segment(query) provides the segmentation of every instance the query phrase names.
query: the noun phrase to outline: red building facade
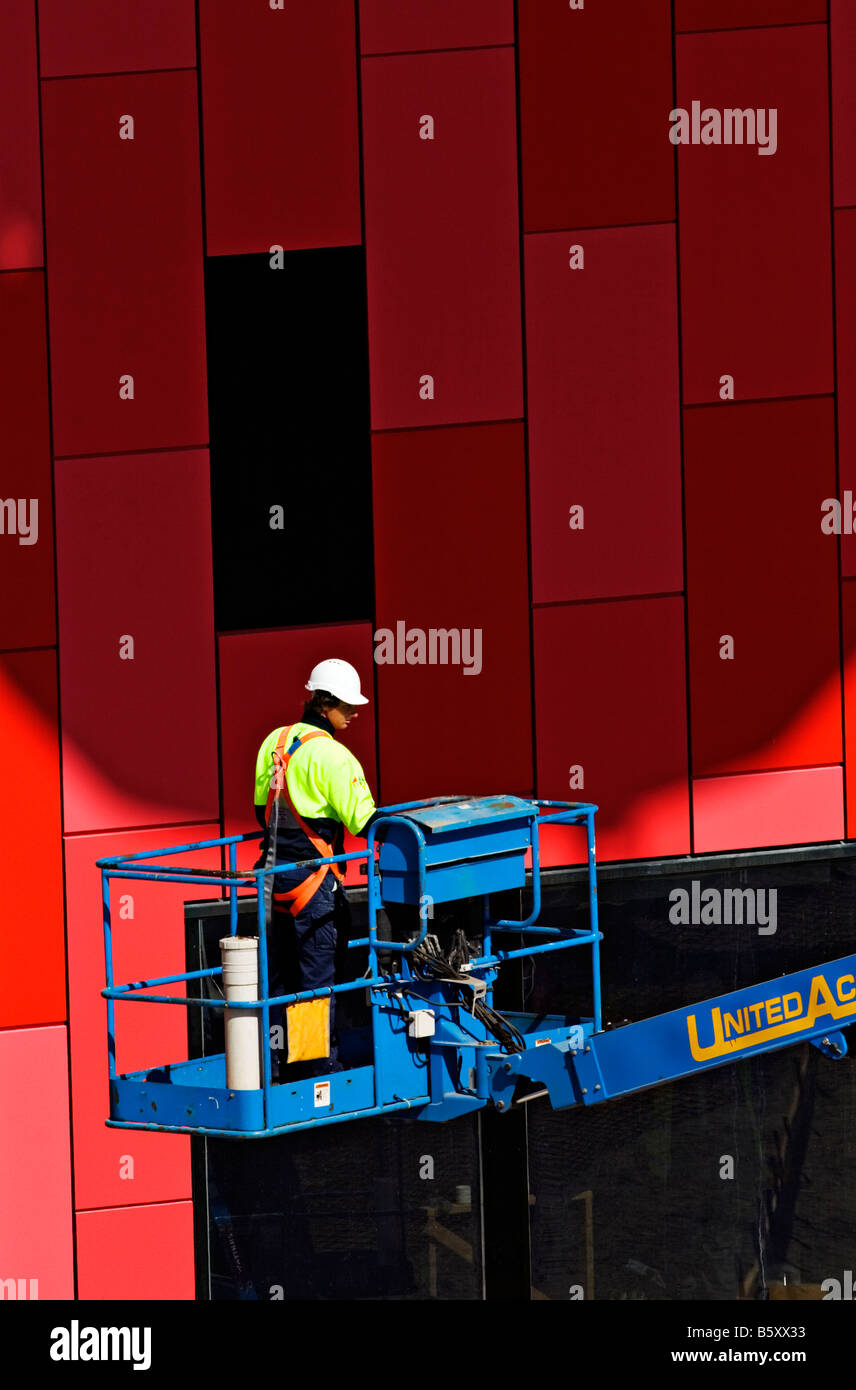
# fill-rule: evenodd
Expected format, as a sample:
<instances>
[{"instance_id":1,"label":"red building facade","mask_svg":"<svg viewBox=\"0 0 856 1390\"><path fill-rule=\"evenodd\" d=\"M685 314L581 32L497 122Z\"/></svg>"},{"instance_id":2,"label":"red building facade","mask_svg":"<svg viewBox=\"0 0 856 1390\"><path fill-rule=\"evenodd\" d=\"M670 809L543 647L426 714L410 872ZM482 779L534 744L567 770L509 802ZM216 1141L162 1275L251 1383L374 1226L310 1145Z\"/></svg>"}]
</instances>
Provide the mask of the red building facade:
<instances>
[{"instance_id":1,"label":"red building facade","mask_svg":"<svg viewBox=\"0 0 856 1390\"><path fill-rule=\"evenodd\" d=\"M846 0L588 0L286 0L6 1L0 19L0 522L0 867L5 894L0 985L0 1093L20 1121L0 1139L0 1191L14 1194L0 1236L0 1280L38 1280L38 1298L193 1298L189 1141L105 1129L107 1095L98 856L252 829L253 756L263 736L296 711L311 664L331 654L354 662L373 704L349 737L382 801L495 790L598 802L602 861L842 840L853 835L856 740L856 18ZM326 555L324 620L316 620L305 569L292 583L283 618L221 617L212 534L209 263L214 259L289 256L362 247L368 372L363 493L370 521ZM139 882L128 899L116 978L183 968L180 893L168 919L162 890ZM470 661L374 660L377 633L457 631ZM164 1018L138 1037L129 1019L120 1070L182 1053L184 1020ZM574 863L578 848L557 831L545 839L548 863ZM299 457L282 457L282 497L307 476ZM328 501L322 486L292 525L314 528ZM351 553L361 553L373 582L349 592ZM348 357L331 367L326 391L336 413ZM334 486L351 462L332 455L322 477ZM673 112L686 111L688 142L675 145Z\"/></svg>"}]
</instances>

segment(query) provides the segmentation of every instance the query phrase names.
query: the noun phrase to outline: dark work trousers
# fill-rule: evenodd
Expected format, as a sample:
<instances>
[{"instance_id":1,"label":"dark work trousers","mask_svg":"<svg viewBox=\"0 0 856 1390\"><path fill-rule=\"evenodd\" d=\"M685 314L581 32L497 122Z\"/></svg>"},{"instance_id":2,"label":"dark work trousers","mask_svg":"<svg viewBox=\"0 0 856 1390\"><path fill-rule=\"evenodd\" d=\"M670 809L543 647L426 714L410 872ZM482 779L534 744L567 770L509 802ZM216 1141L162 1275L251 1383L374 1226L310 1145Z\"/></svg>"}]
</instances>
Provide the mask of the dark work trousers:
<instances>
[{"instance_id":1,"label":"dark work trousers","mask_svg":"<svg viewBox=\"0 0 856 1390\"><path fill-rule=\"evenodd\" d=\"M323 988L347 979L347 944L350 926L350 910L346 894L329 871L321 885L303 910L295 916L274 906L267 935L271 996ZM285 1027L285 1044L271 1051L272 1079L283 1081L297 1080L343 1070L339 1061L335 1026L335 996L329 996L330 1057L287 1065L287 1005L271 1008L270 1024L272 1029L279 1023ZM307 876L292 872L274 875L274 893L288 892ZM278 1031L271 1035L275 1039L280 1036Z\"/></svg>"}]
</instances>

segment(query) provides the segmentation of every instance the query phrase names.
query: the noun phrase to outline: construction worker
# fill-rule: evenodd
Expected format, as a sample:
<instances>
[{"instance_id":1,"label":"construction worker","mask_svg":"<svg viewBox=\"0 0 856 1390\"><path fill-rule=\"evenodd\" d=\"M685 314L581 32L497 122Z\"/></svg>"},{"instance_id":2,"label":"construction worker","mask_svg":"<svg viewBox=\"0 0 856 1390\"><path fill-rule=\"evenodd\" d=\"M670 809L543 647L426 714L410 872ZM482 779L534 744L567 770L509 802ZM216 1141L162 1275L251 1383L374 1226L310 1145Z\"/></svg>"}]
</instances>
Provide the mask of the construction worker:
<instances>
[{"instance_id":1,"label":"construction worker","mask_svg":"<svg viewBox=\"0 0 856 1390\"><path fill-rule=\"evenodd\" d=\"M256 760L255 805L257 818L267 833L259 867L343 853L345 830L363 836L376 816L376 808L360 763L334 736L357 717L357 707L369 703L361 692L358 672L347 661L332 658L315 665L304 688L310 693L299 722L272 730L261 746ZM271 926L268 935L270 995L325 988L346 975L347 944L350 916L339 864L314 870L298 869L274 875ZM334 996L309 1004L286 1007L289 1080L341 1070L334 1027ZM271 1058L273 1079L279 1076L281 1050L274 1045ZM283 1035L276 1031L278 1009L271 1009L273 1043Z\"/></svg>"}]
</instances>

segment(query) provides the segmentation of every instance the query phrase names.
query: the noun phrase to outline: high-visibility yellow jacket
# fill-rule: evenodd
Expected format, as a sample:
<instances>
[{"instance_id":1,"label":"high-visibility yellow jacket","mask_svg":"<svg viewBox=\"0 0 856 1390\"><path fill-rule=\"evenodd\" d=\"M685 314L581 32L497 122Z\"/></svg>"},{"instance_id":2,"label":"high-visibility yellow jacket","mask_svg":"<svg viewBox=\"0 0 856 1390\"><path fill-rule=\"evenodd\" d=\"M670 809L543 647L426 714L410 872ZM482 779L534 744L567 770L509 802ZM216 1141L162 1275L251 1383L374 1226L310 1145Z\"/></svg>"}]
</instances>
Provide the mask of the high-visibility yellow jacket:
<instances>
[{"instance_id":1,"label":"high-visibility yellow jacket","mask_svg":"<svg viewBox=\"0 0 856 1390\"><path fill-rule=\"evenodd\" d=\"M289 761L285 775L289 796L296 811L320 837L333 844L337 827L343 826L353 834L359 834L375 813L376 807L360 764L351 751L325 730L320 730L324 736L313 738L297 749ZM260 823L263 819L274 770L274 753L284 726L280 726L270 733L259 749L256 762L254 801ZM289 745L305 733L319 733L319 725L301 721L292 725ZM281 833L278 838L287 844L290 837Z\"/></svg>"}]
</instances>

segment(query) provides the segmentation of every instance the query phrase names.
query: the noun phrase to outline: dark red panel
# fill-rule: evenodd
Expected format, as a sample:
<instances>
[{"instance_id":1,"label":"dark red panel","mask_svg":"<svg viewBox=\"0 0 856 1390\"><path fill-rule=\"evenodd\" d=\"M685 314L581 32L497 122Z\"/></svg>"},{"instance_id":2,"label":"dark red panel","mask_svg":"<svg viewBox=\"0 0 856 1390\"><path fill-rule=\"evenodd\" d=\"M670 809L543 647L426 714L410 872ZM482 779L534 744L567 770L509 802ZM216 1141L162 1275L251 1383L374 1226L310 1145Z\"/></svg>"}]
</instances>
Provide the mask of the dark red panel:
<instances>
[{"instance_id":1,"label":"dark red panel","mask_svg":"<svg viewBox=\"0 0 856 1390\"><path fill-rule=\"evenodd\" d=\"M364 149L372 420L375 429L513 418L522 415L519 239L518 232L514 55L509 48L363 60ZM423 117L433 119L434 139L420 138Z\"/></svg>"},{"instance_id":2,"label":"dark red panel","mask_svg":"<svg viewBox=\"0 0 856 1390\"><path fill-rule=\"evenodd\" d=\"M147 0L143 6L136 0L39 0L39 38L42 77L153 70L194 66L196 61L194 0Z\"/></svg>"},{"instance_id":3,"label":"dark red panel","mask_svg":"<svg viewBox=\"0 0 856 1390\"><path fill-rule=\"evenodd\" d=\"M81 1212L76 1217L77 1238L78 1298L82 1300L192 1300L195 1296L193 1237L193 1207L191 1201L185 1201Z\"/></svg>"},{"instance_id":4,"label":"dark red panel","mask_svg":"<svg viewBox=\"0 0 856 1390\"><path fill-rule=\"evenodd\" d=\"M576 11L564 0L518 0L524 217L525 231L663 221L675 218L673 150L668 141L668 112L672 104L672 45L670 0L614 0L608 5L590 3Z\"/></svg>"},{"instance_id":5,"label":"dark red panel","mask_svg":"<svg viewBox=\"0 0 856 1390\"><path fill-rule=\"evenodd\" d=\"M616 603L579 604L538 609L534 615L538 796L567 801L591 800L600 808L595 820L599 860L610 860L685 853L689 851L689 819L683 601L678 596ZM544 863L576 862L585 857L585 843L580 830L555 828L543 832L542 847Z\"/></svg>"},{"instance_id":6,"label":"dark red panel","mask_svg":"<svg viewBox=\"0 0 856 1390\"><path fill-rule=\"evenodd\" d=\"M675 24L678 31L735 29L762 26L794 24L827 20L827 0L675 0Z\"/></svg>"},{"instance_id":7,"label":"dark red panel","mask_svg":"<svg viewBox=\"0 0 856 1390\"><path fill-rule=\"evenodd\" d=\"M843 530L845 519L842 514L841 569L844 575L856 575L856 537L852 503L856 495L856 209L835 212L837 392L839 451L839 502L845 503L844 491L852 493L849 509L850 534ZM834 490L827 495L834 496Z\"/></svg>"},{"instance_id":8,"label":"dark red panel","mask_svg":"<svg viewBox=\"0 0 856 1390\"><path fill-rule=\"evenodd\" d=\"M234 5L231 0L199 0L207 235L207 253L215 255L268 251L274 244L290 249L358 244L361 234L355 14L353 0L293 0L277 11L266 4Z\"/></svg>"},{"instance_id":9,"label":"dark red panel","mask_svg":"<svg viewBox=\"0 0 856 1390\"><path fill-rule=\"evenodd\" d=\"M0 1031L0 1108L5 1119L0 1129L0 1190L3 1194L3 1219L0 1223L0 1278L17 1280L13 1299L74 1299L74 1264L72 1229L67 1036L65 1026ZM4 933L4 954L8 936Z\"/></svg>"},{"instance_id":10,"label":"dark red panel","mask_svg":"<svg viewBox=\"0 0 856 1390\"><path fill-rule=\"evenodd\" d=\"M374 515L377 628L394 634L396 646L386 653L376 641L382 800L388 804L430 795L530 791L532 786L529 623L522 426L516 424L451 430L412 431L374 437ZM399 621L407 632L424 634L424 652L415 636L410 648L413 661L379 662L380 655L401 656L396 633ZM453 659L431 663L430 630L456 630L461 650L435 637L433 656Z\"/></svg>"},{"instance_id":11,"label":"dark red panel","mask_svg":"<svg viewBox=\"0 0 856 1390\"><path fill-rule=\"evenodd\" d=\"M693 782L693 812L694 852L703 852L819 842L842 839L844 834L843 776L841 766L719 777Z\"/></svg>"},{"instance_id":12,"label":"dark red panel","mask_svg":"<svg viewBox=\"0 0 856 1390\"><path fill-rule=\"evenodd\" d=\"M6 596L0 606L0 649L54 644L55 638L52 496L43 274L33 272L0 274L0 418L2 422L3 456L0 490L0 594ZM14 522L9 513L8 502L14 498Z\"/></svg>"},{"instance_id":13,"label":"dark red panel","mask_svg":"<svg viewBox=\"0 0 856 1390\"><path fill-rule=\"evenodd\" d=\"M843 652L844 658L844 726L846 807L847 833L849 838L856 838L856 584L848 581L841 588Z\"/></svg>"},{"instance_id":14,"label":"dark red panel","mask_svg":"<svg viewBox=\"0 0 856 1390\"><path fill-rule=\"evenodd\" d=\"M856 10L850 0L830 0L830 24L833 142L833 178L835 206L851 206L856 204Z\"/></svg>"},{"instance_id":15,"label":"dark red panel","mask_svg":"<svg viewBox=\"0 0 856 1390\"><path fill-rule=\"evenodd\" d=\"M260 745L275 727L299 720L307 694L304 687L313 666L331 655L349 661L360 673L362 691L372 702L358 713L349 729L338 735L360 761L371 790L377 801L373 651L371 626L357 623L226 635L219 637L219 658L224 825L227 836L257 829L253 805L255 761ZM254 864L259 844L252 840L238 854L239 867ZM365 841L346 834L346 852L365 849ZM348 865L348 882L364 883L357 864Z\"/></svg>"},{"instance_id":16,"label":"dark red panel","mask_svg":"<svg viewBox=\"0 0 856 1390\"><path fill-rule=\"evenodd\" d=\"M693 100L699 102L697 132L700 138L702 111L752 108L763 113L762 143L750 143L679 145L680 233L684 390L684 403L720 401L721 377L732 376L735 400L829 392L832 388L831 247L828 141L827 34L823 25L682 37L677 42L678 106L691 116ZM761 148L774 149L770 111L776 110L775 154L760 154Z\"/></svg>"},{"instance_id":17,"label":"dark red panel","mask_svg":"<svg viewBox=\"0 0 856 1390\"><path fill-rule=\"evenodd\" d=\"M51 82L43 86L45 193L50 258L48 271L55 454L59 456L202 444L208 439L204 338L200 181L195 73L177 72ZM134 118L134 139L120 139L120 124L127 115ZM119 398L125 376L133 377L133 399Z\"/></svg>"},{"instance_id":18,"label":"dark red panel","mask_svg":"<svg viewBox=\"0 0 856 1390\"><path fill-rule=\"evenodd\" d=\"M189 1197L190 1193L189 1144L185 1137L109 1129L104 1122L109 1112L106 1004L99 994L105 982L100 873L95 866L97 858L219 838L219 826L204 824L98 836L72 836L65 839L75 1198L77 1209ZM182 972L185 967L183 901L219 895L219 890L138 880L122 882L111 880L111 895L114 980L118 983ZM183 1007L116 1003L116 1065L121 1072L187 1058L187 1023ZM169 864L216 864L216 851L168 858ZM124 1155L133 1159L133 1166L122 1162ZM172 985L160 992L177 992Z\"/></svg>"},{"instance_id":19,"label":"dark red panel","mask_svg":"<svg viewBox=\"0 0 856 1390\"><path fill-rule=\"evenodd\" d=\"M3 885L3 967L0 971L0 1027L64 1021L66 1014L62 878L56 654L53 650L0 654L0 881ZM33 942L38 943L38 966L34 969Z\"/></svg>"},{"instance_id":20,"label":"dark red panel","mask_svg":"<svg viewBox=\"0 0 856 1390\"><path fill-rule=\"evenodd\" d=\"M682 590L683 584L679 386L675 241L672 226L542 234L525 238L528 396L534 601L540 602ZM583 269L571 268L583 255Z\"/></svg>"},{"instance_id":21,"label":"dark red panel","mask_svg":"<svg viewBox=\"0 0 856 1390\"><path fill-rule=\"evenodd\" d=\"M686 410L684 425L693 761L695 776L725 772L795 768L841 762L841 729L836 540L821 532L821 500L835 494L833 408L831 399ZM722 637L733 637L734 660L720 657Z\"/></svg>"},{"instance_id":22,"label":"dark red panel","mask_svg":"<svg viewBox=\"0 0 856 1390\"><path fill-rule=\"evenodd\" d=\"M473 46L514 44L513 0L410 0L404 5L398 0L359 0L359 11L361 52L368 54L432 50Z\"/></svg>"},{"instance_id":23,"label":"dark red panel","mask_svg":"<svg viewBox=\"0 0 856 1390\"><path fill-rule=\"evenodd\" d=\"M5 0L0 9L0 270L43 265L41 179L39 143L39 93L34 0Z\"/></svg>"},{"instance_id":24,"label":"dark red panel","mask_svg":"<svg viewBox=\"0 0 856 1390\"><path fill-rule=\"evenodd\" d=\"M206 451L177 453L66 461L57 470L57 546L60 610L64 814L66 831L174 823L219 815L208 460Z\"/></svg>"}]
</instances>

